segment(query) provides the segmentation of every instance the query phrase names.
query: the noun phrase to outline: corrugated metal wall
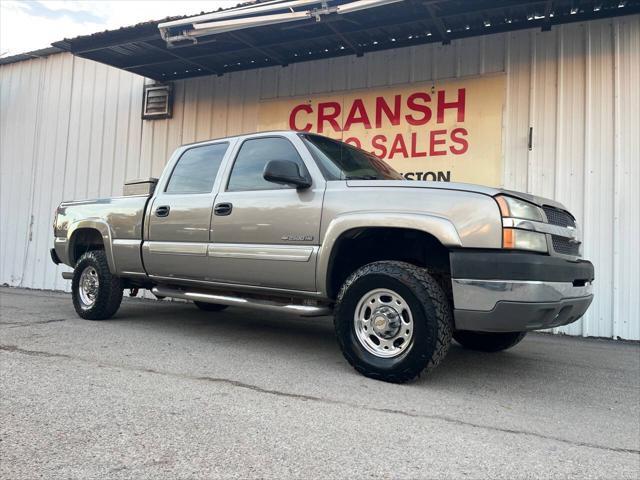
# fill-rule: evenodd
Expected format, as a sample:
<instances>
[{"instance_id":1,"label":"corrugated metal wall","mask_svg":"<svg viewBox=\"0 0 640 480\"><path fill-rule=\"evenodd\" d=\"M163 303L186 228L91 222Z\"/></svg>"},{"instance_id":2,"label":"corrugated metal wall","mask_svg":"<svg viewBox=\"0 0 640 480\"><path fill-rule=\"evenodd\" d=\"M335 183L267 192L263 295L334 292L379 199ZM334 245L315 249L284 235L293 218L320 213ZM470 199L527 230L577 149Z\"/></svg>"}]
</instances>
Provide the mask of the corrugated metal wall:
<instances>
[{"instance_id":1,"label":"corrugated metal wall","mask_svg":"<svg viewBox=\"0 0 640 480\"><path fill-rule=\"evenodd\" d=\"M48 258L53 210L61 200L120 194L124 179L159 174L172 150L179 144L256 130L258 102L263 99L503 72L507 73L507 96L503 130L504 186L554 198L568 204L584 228L585 254L597 268L596 299L585 319L561 330L574 335L640 339L640 142L640 15L557 27L549 32L530 30L457 41L447 46L435 44L334 59L183 81L176 84L173 119L149 121L140 120L143 78L64 53L0 67L1 217L0 256L0 283L53 290L69 288ZM534 131L532 151L527 146L529 126Z\"/></svg>"}]
</instances>

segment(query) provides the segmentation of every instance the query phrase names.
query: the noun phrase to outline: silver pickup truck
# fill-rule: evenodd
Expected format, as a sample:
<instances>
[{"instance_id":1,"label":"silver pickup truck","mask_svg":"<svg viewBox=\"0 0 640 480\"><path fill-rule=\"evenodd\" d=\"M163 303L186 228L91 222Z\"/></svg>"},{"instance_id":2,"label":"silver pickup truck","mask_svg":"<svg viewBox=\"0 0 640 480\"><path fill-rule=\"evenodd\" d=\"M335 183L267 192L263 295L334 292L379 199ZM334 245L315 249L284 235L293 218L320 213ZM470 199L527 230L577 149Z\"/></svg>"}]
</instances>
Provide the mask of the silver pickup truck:
<instances>
[{"instance_id":1,"label":"silver pickup truck","mask_svg":"<svg viewBox=\"0 0 640 480\"><path fill-rule=\"evenodd\" d=\"M156 297L188 299L204 311L218 311L230 306L259 308L310 316L333 315L337 339L347 361L364 375L392 382L405 382L436 366L445 356L453 338L464 347L492 352L506 349L520 342L527 331L566 325L582 317L592 300L593 265L581 258L581 245L574 217L560 203L526 194L467 184L409 181L372 154L320 135L286 131L237 136L178 147L160 178L126 183L123 197L63 202L55 214L53 261L74 267L64 277L72 280L72 301L80 318L106 320L118 311L124 290L150 289Z\"/></svg>"}]
</instances>

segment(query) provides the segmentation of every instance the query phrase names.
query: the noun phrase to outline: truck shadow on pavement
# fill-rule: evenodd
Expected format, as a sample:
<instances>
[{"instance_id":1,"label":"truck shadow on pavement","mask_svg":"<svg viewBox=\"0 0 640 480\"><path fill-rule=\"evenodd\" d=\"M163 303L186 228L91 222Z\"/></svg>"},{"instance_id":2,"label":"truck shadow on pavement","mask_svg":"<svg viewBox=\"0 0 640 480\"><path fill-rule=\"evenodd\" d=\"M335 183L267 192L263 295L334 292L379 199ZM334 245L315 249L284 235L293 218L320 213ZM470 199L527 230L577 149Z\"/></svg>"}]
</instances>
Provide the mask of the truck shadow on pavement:
<instances>
[{"instance_id":1,"label":"truck shadow on pavement","mask_svg":"<svg viewBox=\"0 0 640 480\"><path fill-rule=\"evenodd\" d=\"M305 318L294 315L235 308L231 307L221 312L205 312L188 303L177 302L127 301L115 317L107 322L115 323L126 322L131 326L155 329L177 336L196 338L200 341L210 341L212 345L221 344L260 353L268 353L271 361L280 361L325 362L328 374L359 374L352 369L342 355L334 335L332 317ZM533 364L531 356L532 350L526 338L522 343L509 351L491 354L466 350L453 341L450 352L437 369L406 385L430 387L435 384L460 383L467 379L476 383L480 377L486 382L492 377L502 380L510 376L526 376L531 373L539 382L540 364Z\"/></svg>"}]
</instances>

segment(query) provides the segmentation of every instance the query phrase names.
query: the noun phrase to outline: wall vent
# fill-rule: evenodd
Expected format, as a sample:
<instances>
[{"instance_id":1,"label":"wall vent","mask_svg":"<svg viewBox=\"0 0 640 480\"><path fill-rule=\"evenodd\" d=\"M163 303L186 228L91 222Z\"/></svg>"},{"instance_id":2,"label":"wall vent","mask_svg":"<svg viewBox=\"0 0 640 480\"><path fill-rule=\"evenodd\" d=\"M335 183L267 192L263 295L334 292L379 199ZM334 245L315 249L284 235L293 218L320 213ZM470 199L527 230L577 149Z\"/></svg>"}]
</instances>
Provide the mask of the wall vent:
<instances>
[{"instance_id":1,"label":"wall vent","mask_svg":"<svg viewBox=\"0 0 640 480\"><path fill-rule=\"evenodd\" d=\"M172 117L173 90L171 84L150 84L144 86L142 119L163 119Z\"/></svg>"}]
</instances>

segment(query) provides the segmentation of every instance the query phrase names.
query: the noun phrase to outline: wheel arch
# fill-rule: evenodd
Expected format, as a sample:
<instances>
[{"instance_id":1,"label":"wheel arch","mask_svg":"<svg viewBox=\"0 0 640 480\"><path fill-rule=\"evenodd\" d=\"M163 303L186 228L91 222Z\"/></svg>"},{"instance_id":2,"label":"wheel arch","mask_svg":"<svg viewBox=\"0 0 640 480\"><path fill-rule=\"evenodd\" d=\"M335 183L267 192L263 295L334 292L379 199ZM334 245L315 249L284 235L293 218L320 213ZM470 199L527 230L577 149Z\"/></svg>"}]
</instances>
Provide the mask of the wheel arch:
<instances>
[{"instance_id":1,"label":"wheel arch","mask_svg":"<svg viewBox=\"0 0 640 480\"><path fill-rule=\"evenodd\" d=\"M423 241L437 250L437 255L441 256L446 255L446 265L442 266L448 270L448 254L449 248L461 247L462 243L455 227L448 219L436 216L421 214L365 212L365 213L343 215L333 220L327 229L319 254L317 274L317 283L322 294L330 298L335 298L340 287L341 279L351 272L345 271L340 271L341 259L345 258L345 244L354 238L361 237L390 238L397 239L408 236L419 242ZM373 260L400 260L402 256L390 251L386 258L376 258ZM355 269L363 264L355 261ZM380 252L384 249L380 247L376 252ZM352 267L346 266L347 270Z\"/></svg>"},{"instance_id":2,"label":"wheel arch","mask_svg":"<svg viewBox=\"0 0 640 480\"><path fill-rule=\"evenodd\" d=\"M86 251L94 249L104 249L110 272L114 275L116 271L112 247L112 234L109 225L103 219L85 219L74 223L69 228L67 233L68 243L68 253L69 262L72 266L76 264L80 257L82 251Z\"/></svg>"}]
</instances>

